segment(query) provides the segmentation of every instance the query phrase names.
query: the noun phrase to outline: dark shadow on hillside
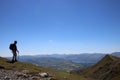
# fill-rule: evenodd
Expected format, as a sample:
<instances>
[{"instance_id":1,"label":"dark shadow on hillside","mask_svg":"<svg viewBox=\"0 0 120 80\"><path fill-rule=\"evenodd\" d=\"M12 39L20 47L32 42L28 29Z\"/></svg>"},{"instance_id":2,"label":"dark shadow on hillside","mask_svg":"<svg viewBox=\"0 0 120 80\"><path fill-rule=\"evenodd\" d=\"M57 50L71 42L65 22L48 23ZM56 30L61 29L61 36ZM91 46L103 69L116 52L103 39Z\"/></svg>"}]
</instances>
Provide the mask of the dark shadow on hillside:
<instances>
[{"instance_id":1,"label":"dark shadow on hillside","mask_svg":"<svg viewBox=\"0 0 120 80\"><path fill-rule=\"evenodd\" d=\"M5 67L1 66L0 65L0 69L5 69Z\"/></svg>"}]
</instances>

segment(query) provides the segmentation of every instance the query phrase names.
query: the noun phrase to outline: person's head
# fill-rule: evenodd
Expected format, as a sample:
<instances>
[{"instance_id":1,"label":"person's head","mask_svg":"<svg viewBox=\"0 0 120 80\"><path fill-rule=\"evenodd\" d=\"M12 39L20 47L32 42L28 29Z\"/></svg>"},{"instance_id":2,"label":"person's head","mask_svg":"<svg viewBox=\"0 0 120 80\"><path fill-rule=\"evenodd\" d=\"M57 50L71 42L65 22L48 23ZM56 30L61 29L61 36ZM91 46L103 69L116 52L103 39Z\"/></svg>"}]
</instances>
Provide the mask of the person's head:
<instances>
[{"instance_id":1,"label":"person's head","mask_svg":"<svg viewBox=\"0 0 120 80\"><path fill-rule=\"evenodd\" d=\"M14 44L17 44L17 41L14 41Z\"/></svg>"}]
</instances>

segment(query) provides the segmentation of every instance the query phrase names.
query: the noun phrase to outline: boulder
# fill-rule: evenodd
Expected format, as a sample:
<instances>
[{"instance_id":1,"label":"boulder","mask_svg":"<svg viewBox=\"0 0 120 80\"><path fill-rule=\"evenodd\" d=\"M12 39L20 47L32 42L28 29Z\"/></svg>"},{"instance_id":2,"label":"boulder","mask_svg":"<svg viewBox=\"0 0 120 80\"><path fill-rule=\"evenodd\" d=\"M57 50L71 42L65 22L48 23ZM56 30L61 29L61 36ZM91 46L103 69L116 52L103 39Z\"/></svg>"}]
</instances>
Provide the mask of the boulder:
<instances>
[{"instance_id":1,"label":"boulder","mask_svg":"<svg viewBox=\"0 0 120 80\"><path fill-rule=\"evenodd\" d=\"M45 78L45 77L49 77L49 74L45 72L41 72L40 74L39 72L39 76Z\"/></svg>"}]
</instances>

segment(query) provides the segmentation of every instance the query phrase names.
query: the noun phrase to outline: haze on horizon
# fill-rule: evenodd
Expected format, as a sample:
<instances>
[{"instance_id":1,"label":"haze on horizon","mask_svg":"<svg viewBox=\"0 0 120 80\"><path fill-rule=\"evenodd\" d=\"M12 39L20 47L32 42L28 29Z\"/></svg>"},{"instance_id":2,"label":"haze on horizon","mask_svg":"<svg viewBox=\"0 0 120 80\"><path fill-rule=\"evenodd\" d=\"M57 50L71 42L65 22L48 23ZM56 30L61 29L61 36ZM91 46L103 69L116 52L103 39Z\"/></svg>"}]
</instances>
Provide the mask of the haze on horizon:
<instances>
[{"instance_id":1,"label":"haze on horizon","mask_svg":"<svg viewBox=\"0 0 120 80\"><path fill-rule=\"evenodd\" d=\"M52 54L56 53L63 54L68 54L89 53L106 53L119 52L120 50L120 35L119 37L120 31L120 0L0 0L0 56L10 56L11 54L10 50L9 49L9 44L16 40L18 41L18 48L20 52L20 55L28 55L47 54Z\"/></svg>"}]
</instances>

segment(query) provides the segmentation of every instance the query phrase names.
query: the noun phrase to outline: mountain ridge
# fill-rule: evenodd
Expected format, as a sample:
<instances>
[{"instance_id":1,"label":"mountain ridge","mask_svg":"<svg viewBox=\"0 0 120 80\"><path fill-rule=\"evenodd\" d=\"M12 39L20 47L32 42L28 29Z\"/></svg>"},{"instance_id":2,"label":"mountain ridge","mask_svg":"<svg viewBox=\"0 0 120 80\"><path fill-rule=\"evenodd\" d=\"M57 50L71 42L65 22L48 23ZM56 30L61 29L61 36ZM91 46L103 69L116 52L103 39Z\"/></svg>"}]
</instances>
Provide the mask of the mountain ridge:
<instances>
[{"instance_id":1,"label":"mountain ridge","mask_svg":"<svg viewBox=\"0 0 120 80\"><path fill-rule=\"evenodd\" d=\"M120 80L120 58L115 56L109 55L105 55L107 56L103 57L103 59L102 59L96 64L90 68L85 71L84 72L85 75L91 77L95 78L97 80Z\"/></svg>"}]
</instances>

